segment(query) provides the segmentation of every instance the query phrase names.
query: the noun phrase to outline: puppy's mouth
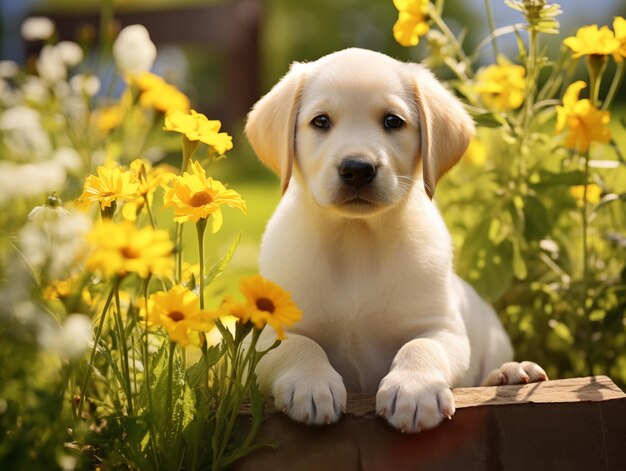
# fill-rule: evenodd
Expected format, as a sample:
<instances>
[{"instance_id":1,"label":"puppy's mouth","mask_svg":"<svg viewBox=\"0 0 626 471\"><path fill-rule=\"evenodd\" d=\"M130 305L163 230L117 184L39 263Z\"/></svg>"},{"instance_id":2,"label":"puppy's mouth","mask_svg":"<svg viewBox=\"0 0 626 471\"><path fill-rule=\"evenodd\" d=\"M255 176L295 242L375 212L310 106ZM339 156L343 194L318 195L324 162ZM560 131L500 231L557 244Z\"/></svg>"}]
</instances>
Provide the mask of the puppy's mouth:
<instances>
[{"instance_id":1,"label":"puppy's mouth","mask_svg":"<svg viewBox=\"0 0 626 471\"><path fill-rule=\"evenodd\" d=\"M384 205L379 201L368 195L364 195L359 192L355 192L354 194L345 197L334 203L335 208L344 214L356 216L362 216L369 215L381 209Z\"/></svg>"}]
</instances>

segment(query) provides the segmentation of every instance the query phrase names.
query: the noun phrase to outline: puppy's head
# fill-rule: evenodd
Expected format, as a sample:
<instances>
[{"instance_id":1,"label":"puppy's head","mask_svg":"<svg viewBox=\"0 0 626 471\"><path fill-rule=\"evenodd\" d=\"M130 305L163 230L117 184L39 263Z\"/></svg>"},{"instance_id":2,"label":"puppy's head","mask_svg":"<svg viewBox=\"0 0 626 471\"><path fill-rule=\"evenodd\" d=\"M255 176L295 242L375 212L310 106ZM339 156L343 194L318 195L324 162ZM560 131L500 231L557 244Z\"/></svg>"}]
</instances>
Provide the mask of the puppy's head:
<instances>
[{"instance_id":1,"label":"puppy's head","mask_svg":"<svg viewBox=\"0 0 626 471\"><path fill-rule=\"evenodd\" d=\"M324 57L312 63L295 63L277 85L254 106L248 117L246 133L259 158L280 176L284 192L293 174L318 205L330 208L348 217L365 217L381 212L403 201L418 180L431 199L439 178L460 159L474 131L473 122L457 99L441 85L428 70L417 64L401 63L382 54L360 49L348 49Z\"/></svg>"}]
</instances>

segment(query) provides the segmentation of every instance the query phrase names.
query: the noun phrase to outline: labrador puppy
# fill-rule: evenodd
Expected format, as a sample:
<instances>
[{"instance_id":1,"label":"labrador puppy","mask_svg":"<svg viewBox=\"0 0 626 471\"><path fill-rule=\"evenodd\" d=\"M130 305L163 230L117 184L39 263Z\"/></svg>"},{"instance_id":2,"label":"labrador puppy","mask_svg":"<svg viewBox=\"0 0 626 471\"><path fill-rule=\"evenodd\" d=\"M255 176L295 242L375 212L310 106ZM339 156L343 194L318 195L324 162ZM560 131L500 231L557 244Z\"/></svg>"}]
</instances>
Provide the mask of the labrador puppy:
<instances>
[{"instance_id":1,"label":"labrador puppy","mask_svg":"<svg viewBox=\"0 0 626 471\"><path fill-rule=\"evenodd\" d=\"M280 176L284 195L265 230L260 255L260 272L289 291L304 314L302 320L289 331L287 340L261 360L257 372L262 393L273 397L276 407L298 421L314 424L335 423L345 410L347 391L376 393L376 411L401 432L414 432L432 428L456 412L451 387L519 383L547 380L545 372L534 362L512 363L512 346L493 309L480 298L471 287L454 274L451 238L432 200L438 180L461 158L474 132L474 124L459 101L422 65L400 62L380 53L354 48L334 53L310 63L295 63L277 85L255 105L249 115L245 131L259 158Z\"/></svg>"}]
</instances>

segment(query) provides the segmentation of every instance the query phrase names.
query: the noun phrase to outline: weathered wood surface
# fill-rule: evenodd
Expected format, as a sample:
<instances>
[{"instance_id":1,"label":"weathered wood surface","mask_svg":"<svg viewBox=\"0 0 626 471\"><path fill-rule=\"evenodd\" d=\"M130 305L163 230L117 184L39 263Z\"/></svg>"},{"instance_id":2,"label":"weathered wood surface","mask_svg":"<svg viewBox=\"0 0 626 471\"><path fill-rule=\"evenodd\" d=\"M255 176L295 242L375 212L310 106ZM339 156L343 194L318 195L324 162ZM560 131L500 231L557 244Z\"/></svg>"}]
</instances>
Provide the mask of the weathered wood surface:
<instances>
[{"instance_id":1,"label":"weathered wood surface","mask_svg":"<svg viewBox=\"0 0 626 471\"><path fill-rule=\"evenodd\" d=\"M350 395L346 414L336 425L317 427L296 423L274 410L262 427L259 439L281 443L277 449L266 448L259 450L237 464L235 469L240 471L289 470L305 471L310 470L462 470L579 470L626 470L626 395L606 376L551 381L529 385L480 388L460 388L453 390L458 410L451 421L446 421L435 429L417 434L401 434L375 415L374 398L368 395Z\"/></svg>"}]
</instances>

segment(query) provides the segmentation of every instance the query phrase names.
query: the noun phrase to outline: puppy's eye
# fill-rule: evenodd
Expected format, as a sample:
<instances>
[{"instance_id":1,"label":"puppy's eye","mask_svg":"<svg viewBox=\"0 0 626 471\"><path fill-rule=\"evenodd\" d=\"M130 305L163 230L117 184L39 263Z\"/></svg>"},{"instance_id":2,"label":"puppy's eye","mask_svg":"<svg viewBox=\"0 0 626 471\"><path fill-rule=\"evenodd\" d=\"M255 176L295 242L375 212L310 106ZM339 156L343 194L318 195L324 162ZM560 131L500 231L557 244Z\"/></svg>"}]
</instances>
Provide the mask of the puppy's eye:
<instances>
[{"instance_id":1,"label":"puppy's eye","mask_svg":"<svg viewBox=\"0 0 626 471\"><path fill-rule=\"evenodd\" d=\"M384 127L387 129L396 129L400 128L405 124L403 119L397 116L392 114L389 114L385 116L384 121Z\"/></svg>"},{"instance_id":2,"label":"puppy's eye","mask_svg":"<svg viewBox=\"0 0 626 471\"><path fill-rule=\"evenodd\" d=\"M314 117L311 123L314 127L321 129L328 129L330 125L330 120L328 116L329 115L324 114Z\"/></svg>"}]
</instances>

